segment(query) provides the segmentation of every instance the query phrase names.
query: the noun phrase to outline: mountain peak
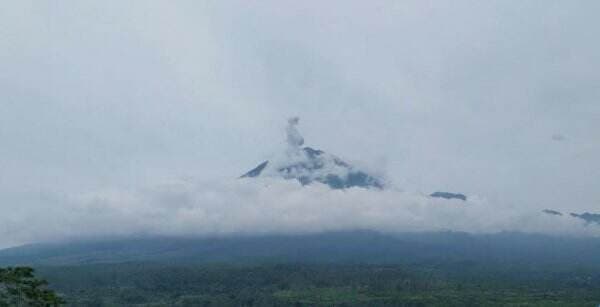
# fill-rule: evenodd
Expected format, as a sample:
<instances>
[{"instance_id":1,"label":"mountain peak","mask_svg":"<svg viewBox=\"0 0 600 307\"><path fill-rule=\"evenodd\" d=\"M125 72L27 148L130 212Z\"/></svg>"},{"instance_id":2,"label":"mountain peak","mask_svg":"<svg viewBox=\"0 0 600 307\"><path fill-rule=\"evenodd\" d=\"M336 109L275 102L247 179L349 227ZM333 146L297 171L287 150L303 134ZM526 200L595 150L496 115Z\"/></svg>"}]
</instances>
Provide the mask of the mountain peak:
<instances>
[{"instance_id":1,"label":"mountain peak","mask_svg":"<svg viewBox=\"0 0 600 307\"><path fill-rule=\"evenodd\" d=\"M376 188L380 189L384 187L383 181L380 179L347 163L336 156L327 153L321 150L312 148L307 146L303 147L304 139L296 128L299 122L299 117L293 117L288 120L288 125L286 129L288 149L282 157L276 161L265 161L240 177L245 178L250 178L262 176L276 177L280 177L284 179L294 179L299 181L303 185L307 185L315 182L319 182L327 185L333 189L341 189L354 187L371 188Z\"/></svg>"}]
</instances>

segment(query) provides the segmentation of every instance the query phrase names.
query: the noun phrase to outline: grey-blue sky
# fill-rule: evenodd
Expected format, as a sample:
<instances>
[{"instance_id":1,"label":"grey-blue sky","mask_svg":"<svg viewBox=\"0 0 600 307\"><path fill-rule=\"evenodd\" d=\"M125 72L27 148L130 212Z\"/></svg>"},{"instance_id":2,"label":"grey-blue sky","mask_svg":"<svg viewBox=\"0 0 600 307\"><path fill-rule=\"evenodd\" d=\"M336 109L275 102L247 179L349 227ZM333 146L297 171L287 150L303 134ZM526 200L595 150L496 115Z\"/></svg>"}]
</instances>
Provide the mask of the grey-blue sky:
<instances>
[{"instance_id":1,"label":"grey-blue sky","mask_svg":"<svg viewBox=\"0 0 600 307\"><path fill-rule=\"evenodd\" d=\"M137 187L178 177L233 178L283 147L286 118L295 114L303 118L299 127L307 144L384 170L397 187L427 192L439 189L479 195L492 201L518 207L592 211L600 206L600 191L596 188L600 177L600 43L600 23L594 15L600 7L597 1L367 1L294 2L290 1L225 1L200 3L196 1L82 1L65 3L22 1L5 4L0 14L0 186L4 215L19 204L42 203L47 193L77 193L111 187ZM551 140L555 134L566 136L562 143Z\"/></svg>"}]
</instances>

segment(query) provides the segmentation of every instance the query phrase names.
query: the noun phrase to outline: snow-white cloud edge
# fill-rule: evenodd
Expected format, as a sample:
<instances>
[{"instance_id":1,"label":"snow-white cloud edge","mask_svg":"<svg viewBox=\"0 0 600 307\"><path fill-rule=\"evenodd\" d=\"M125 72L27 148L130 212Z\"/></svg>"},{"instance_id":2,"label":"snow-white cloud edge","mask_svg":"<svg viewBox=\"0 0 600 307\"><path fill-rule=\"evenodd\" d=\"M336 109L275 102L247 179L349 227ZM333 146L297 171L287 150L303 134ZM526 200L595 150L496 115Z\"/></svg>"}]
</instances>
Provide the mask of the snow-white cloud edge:
<instances>
[{"instance_id":1,"label":"snow-white cloud edge","mask_svg":"<svg viewBox=\"0 0 600 307\"><path fill-rule=\"evenodd\" d=\"M506 231L575 236L600 236L600 226L593 224L586 225L582 220L566 216L552 216L527 206L511 207L491 203L483 197L470 195L468 201L437 199L415 191L404 191L392 187L383 190L358 188L334 190L318 182L304 187L296 181L266 177L262 178L224 180L218 181L180 180L139 189L110 189L88 193L71 194L55 197L45 205L22 205L11 213L0 217L1 237L20 243L77 239L92 237L115 237L147 235L188 236L214 236L311 233L362 229L391 233L431 231L456 231L472 233L494 233Z\"/></svg>"}]
</instances>

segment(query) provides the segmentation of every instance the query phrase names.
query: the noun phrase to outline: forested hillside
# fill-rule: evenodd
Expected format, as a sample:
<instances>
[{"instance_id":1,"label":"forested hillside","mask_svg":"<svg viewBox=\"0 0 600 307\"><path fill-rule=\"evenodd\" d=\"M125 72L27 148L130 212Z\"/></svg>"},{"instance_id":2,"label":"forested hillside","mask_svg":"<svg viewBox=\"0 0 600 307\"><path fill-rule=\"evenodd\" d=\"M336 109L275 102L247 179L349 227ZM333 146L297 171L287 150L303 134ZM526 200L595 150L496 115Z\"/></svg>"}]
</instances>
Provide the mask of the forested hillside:
<instances>
[{"instance_id":1,"label":"forested hillside","mask_svg":"<svg viewBox=\"0 0 600 307\"><path fill-rule=\"evenodd\" d=\"M600 301L600 271L582 267L566 266L562 267L492 266L470 262L449 262L445 263L423 263L409 266L395 265L343 265L269 264L246 266L220 265L190 265L184 266L138 263L39 268L40 272L67 301L69 306L596 306Z\"/></svg>"}]
</instances>

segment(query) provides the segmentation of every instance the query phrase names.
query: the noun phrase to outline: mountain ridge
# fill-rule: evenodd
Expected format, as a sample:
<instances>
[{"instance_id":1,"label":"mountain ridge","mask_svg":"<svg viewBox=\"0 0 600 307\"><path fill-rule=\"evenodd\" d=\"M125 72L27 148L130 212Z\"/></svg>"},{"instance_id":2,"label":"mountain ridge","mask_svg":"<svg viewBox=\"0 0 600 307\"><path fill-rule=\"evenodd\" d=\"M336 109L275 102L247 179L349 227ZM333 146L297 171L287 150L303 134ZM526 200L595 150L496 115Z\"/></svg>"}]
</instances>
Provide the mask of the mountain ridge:
<instances>
[{"instance_id":1,"label":"mountain ridge","mask_svg":"<svg viewBox=\"0 0 600 307\"><path fill-rule=\"evenodd\" d=\"M253 178L261 176L267 176L280 177L286 179L294 179L298 181L303 185L307 185L316 182L328 185L331 189L342 189L356 187L382 189L384 188L384 183L382 179L368 173L353 166L334 155L329 154L321 150L306 146L303 147L304 139L297 130L295 126L299 123L299 118L295 117L288 120L287 135L287 141L288 147L283 157L276 162L268 160L264 161L254 168L244 174L239 178Z\"/></svg>"},{"instance_id":2,"label":"mountain ridge","mask_svg":"<svg viewBox=\"0 0 600 307\"><path fill-rule=\"evenodd\" d=\"M40 265L45 266L108 263L125 263L135 261L162 263L220 263L227 262L238 263L287 262L340 263L416 263L424 261L470 261L544 264L563 263L575 263L600 266L600 238L585 238L563 237L521 233L472 234L460 232L436 232L388 234L374 231L356 230L307 234L298 234L222 237L147 237L78 241L59 243L32 244L0 250L0 265Z\"/></svg>"}]
</instances>

